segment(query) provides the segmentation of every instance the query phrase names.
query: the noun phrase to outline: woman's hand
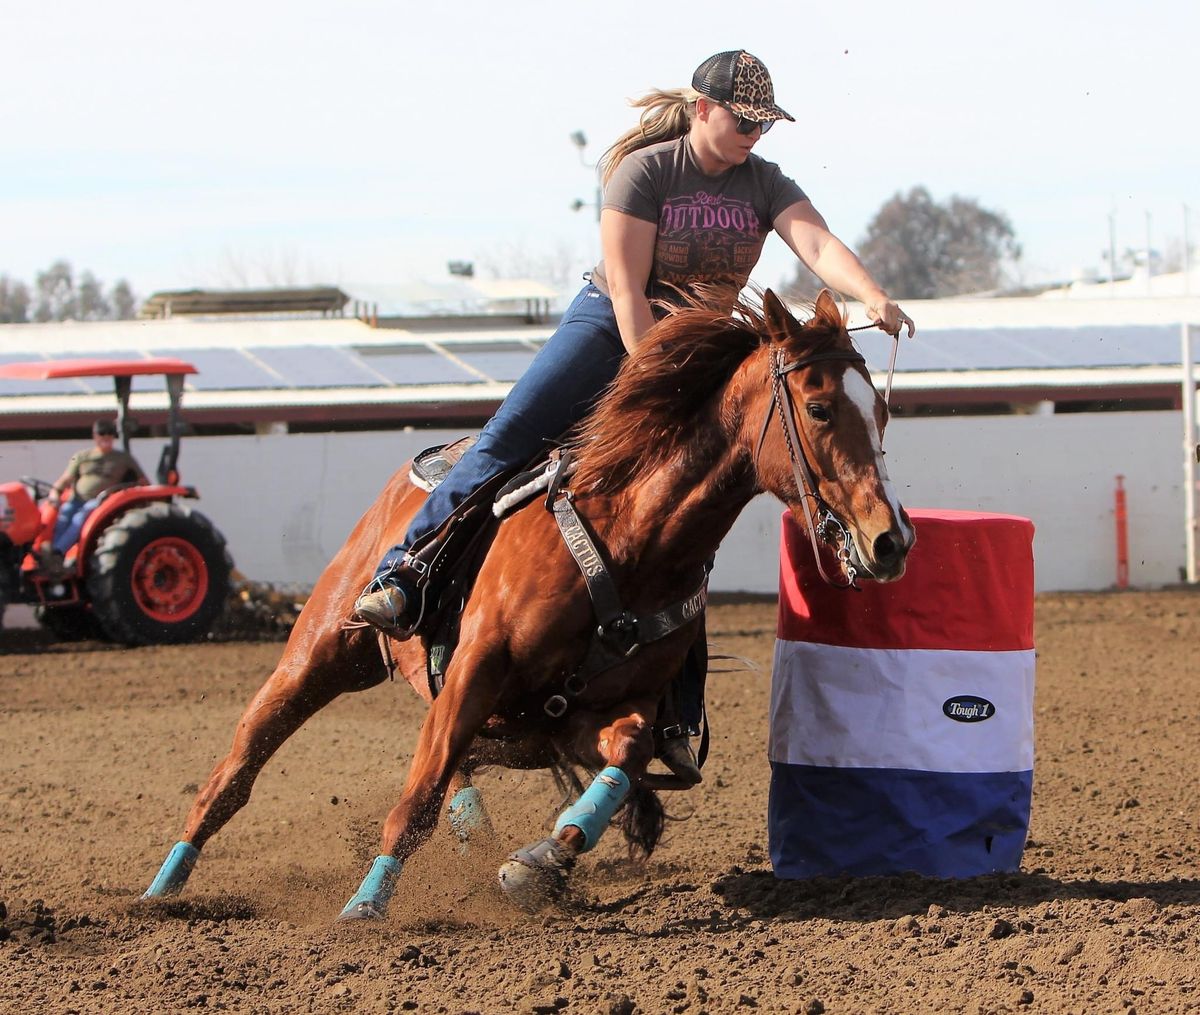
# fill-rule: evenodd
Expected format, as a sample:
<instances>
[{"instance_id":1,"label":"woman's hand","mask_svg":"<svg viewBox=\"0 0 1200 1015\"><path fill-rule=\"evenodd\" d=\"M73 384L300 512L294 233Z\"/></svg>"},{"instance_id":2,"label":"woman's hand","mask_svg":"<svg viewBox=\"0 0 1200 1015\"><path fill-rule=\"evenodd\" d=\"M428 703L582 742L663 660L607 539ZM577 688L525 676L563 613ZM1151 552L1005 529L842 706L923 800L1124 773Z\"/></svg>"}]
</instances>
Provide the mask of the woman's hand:
<instances>
[{"instance_id":1,"label":"woman's hand","mask_svg":"<svg viewBox=\"0 0 1200 1015\"><path fill-rule=\"evenodd\" d=\"M868 316L875 321L880 329L893 336L897 336L902 328L907 325L907 332L910 339L915 333L915 323L892 299L886 298L870 305L867 309Z\"/></svg>"}]
</instances>

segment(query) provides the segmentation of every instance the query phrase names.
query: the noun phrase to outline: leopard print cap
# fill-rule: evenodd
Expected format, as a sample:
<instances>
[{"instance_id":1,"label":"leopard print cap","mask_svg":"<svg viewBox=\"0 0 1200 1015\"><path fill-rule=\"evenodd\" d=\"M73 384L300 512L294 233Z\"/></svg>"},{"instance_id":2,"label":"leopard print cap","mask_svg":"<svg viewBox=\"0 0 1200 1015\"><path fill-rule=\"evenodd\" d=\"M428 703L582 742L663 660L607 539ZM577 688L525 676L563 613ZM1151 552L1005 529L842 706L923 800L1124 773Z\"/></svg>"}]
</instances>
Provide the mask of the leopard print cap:
<instances>
[{"instance_id":1,"label":"leopard print cap","mask_svg":"<svg viewBox=\"0 0 1200 1015\"><path fill-rule=\"evenodd\" d=\"M793 117L775 103L772 81L765 65L756 57L744 50L721 52L705 60L694 73L692 85L695 90L708 97L725 104L734 114L760 122L784 119L795 121Z\"/></svg>"}]
</instances>

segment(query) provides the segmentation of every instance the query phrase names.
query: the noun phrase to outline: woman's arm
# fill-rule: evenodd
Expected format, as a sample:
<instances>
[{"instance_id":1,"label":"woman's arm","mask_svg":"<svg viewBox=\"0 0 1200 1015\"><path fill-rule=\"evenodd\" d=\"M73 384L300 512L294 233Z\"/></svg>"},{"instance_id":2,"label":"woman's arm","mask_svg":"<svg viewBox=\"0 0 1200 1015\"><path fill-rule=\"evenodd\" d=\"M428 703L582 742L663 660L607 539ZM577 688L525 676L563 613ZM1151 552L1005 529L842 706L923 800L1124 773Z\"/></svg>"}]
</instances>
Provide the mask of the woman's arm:
<instances>
[{"instance_id":1,"label":"woman's arm","mask_svg":"<svg viewBox=\"0 0 1200 1015\"><path fill-rule=\"evenodd\" d=\"M830 232L823 218L810 201L804 200L789 206L775 219L774 228L802 262L824 282L835 290L847 294L864 304L870 317L886 332L895 336L905 324L910 338L915 332L915 324L873 278L855 254Z\"/></svg>"},{"instance_id":2,"label":"woman's arm","mask_svg":"<svg viewBox=\"0 0 1200 1015\"><path fill-rule=\"evenodd\" d=\"M632 353L639 341L655 322L646 292L652 266L658 225L612 209L603 209L601 216L600 232L605 275L622 341L628 352Z\"/></svg>"}]
</instances>

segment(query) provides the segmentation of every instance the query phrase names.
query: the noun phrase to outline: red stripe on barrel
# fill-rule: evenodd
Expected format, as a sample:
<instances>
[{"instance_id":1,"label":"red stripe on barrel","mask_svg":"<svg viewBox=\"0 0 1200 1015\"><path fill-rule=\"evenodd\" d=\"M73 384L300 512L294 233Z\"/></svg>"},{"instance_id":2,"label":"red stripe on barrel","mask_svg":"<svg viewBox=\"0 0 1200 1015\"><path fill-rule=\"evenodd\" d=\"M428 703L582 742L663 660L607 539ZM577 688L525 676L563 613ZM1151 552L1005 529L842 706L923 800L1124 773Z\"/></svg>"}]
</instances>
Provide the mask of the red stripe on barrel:
<instances>
[{"instance_id":1,"label":"red stripe on barrel","mask_svg":"<svg viewBox=\"0 0 1200 1015\"><path fill-rule=\"evenodd\" d=\"M818 575L808 536L788 511L783 519L778 638L785 640L864 648L999 651L1033 649L1033 523L1028 519L1010 515L962 511L919 509L908 512L918 535L903 578L887 585L863 579L861 591L842 591L826 586Z\"/></svg>"}]
</instances>

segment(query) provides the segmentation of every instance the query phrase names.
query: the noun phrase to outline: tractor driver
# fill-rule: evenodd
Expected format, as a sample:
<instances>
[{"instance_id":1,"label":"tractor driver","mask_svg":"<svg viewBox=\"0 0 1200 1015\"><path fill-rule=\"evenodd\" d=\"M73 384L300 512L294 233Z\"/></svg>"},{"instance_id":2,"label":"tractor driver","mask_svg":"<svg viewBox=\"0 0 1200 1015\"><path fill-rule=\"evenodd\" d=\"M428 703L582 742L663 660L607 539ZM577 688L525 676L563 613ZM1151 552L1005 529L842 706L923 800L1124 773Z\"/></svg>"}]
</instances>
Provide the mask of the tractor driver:
<instances>
[{"instance_id":1,"label":"tractor driver","mask_svg":"<svg viewBox=\"0 0 1200 1015\"><path fill-rule=\"evenodd\" d=\"M125 484L145 484L150 483L137 461L127 452L114 447L118 429L111 420L98 420L92 427L94 446L73 455L64 472L52 486L49 496L51 504L58 504L62 494L68 487L72 487L72 497L60 506L51 545L54 552L62 555L77 541L85 521L97 505L99 496L111 488Z\"/></svg>"}]
</instances>

